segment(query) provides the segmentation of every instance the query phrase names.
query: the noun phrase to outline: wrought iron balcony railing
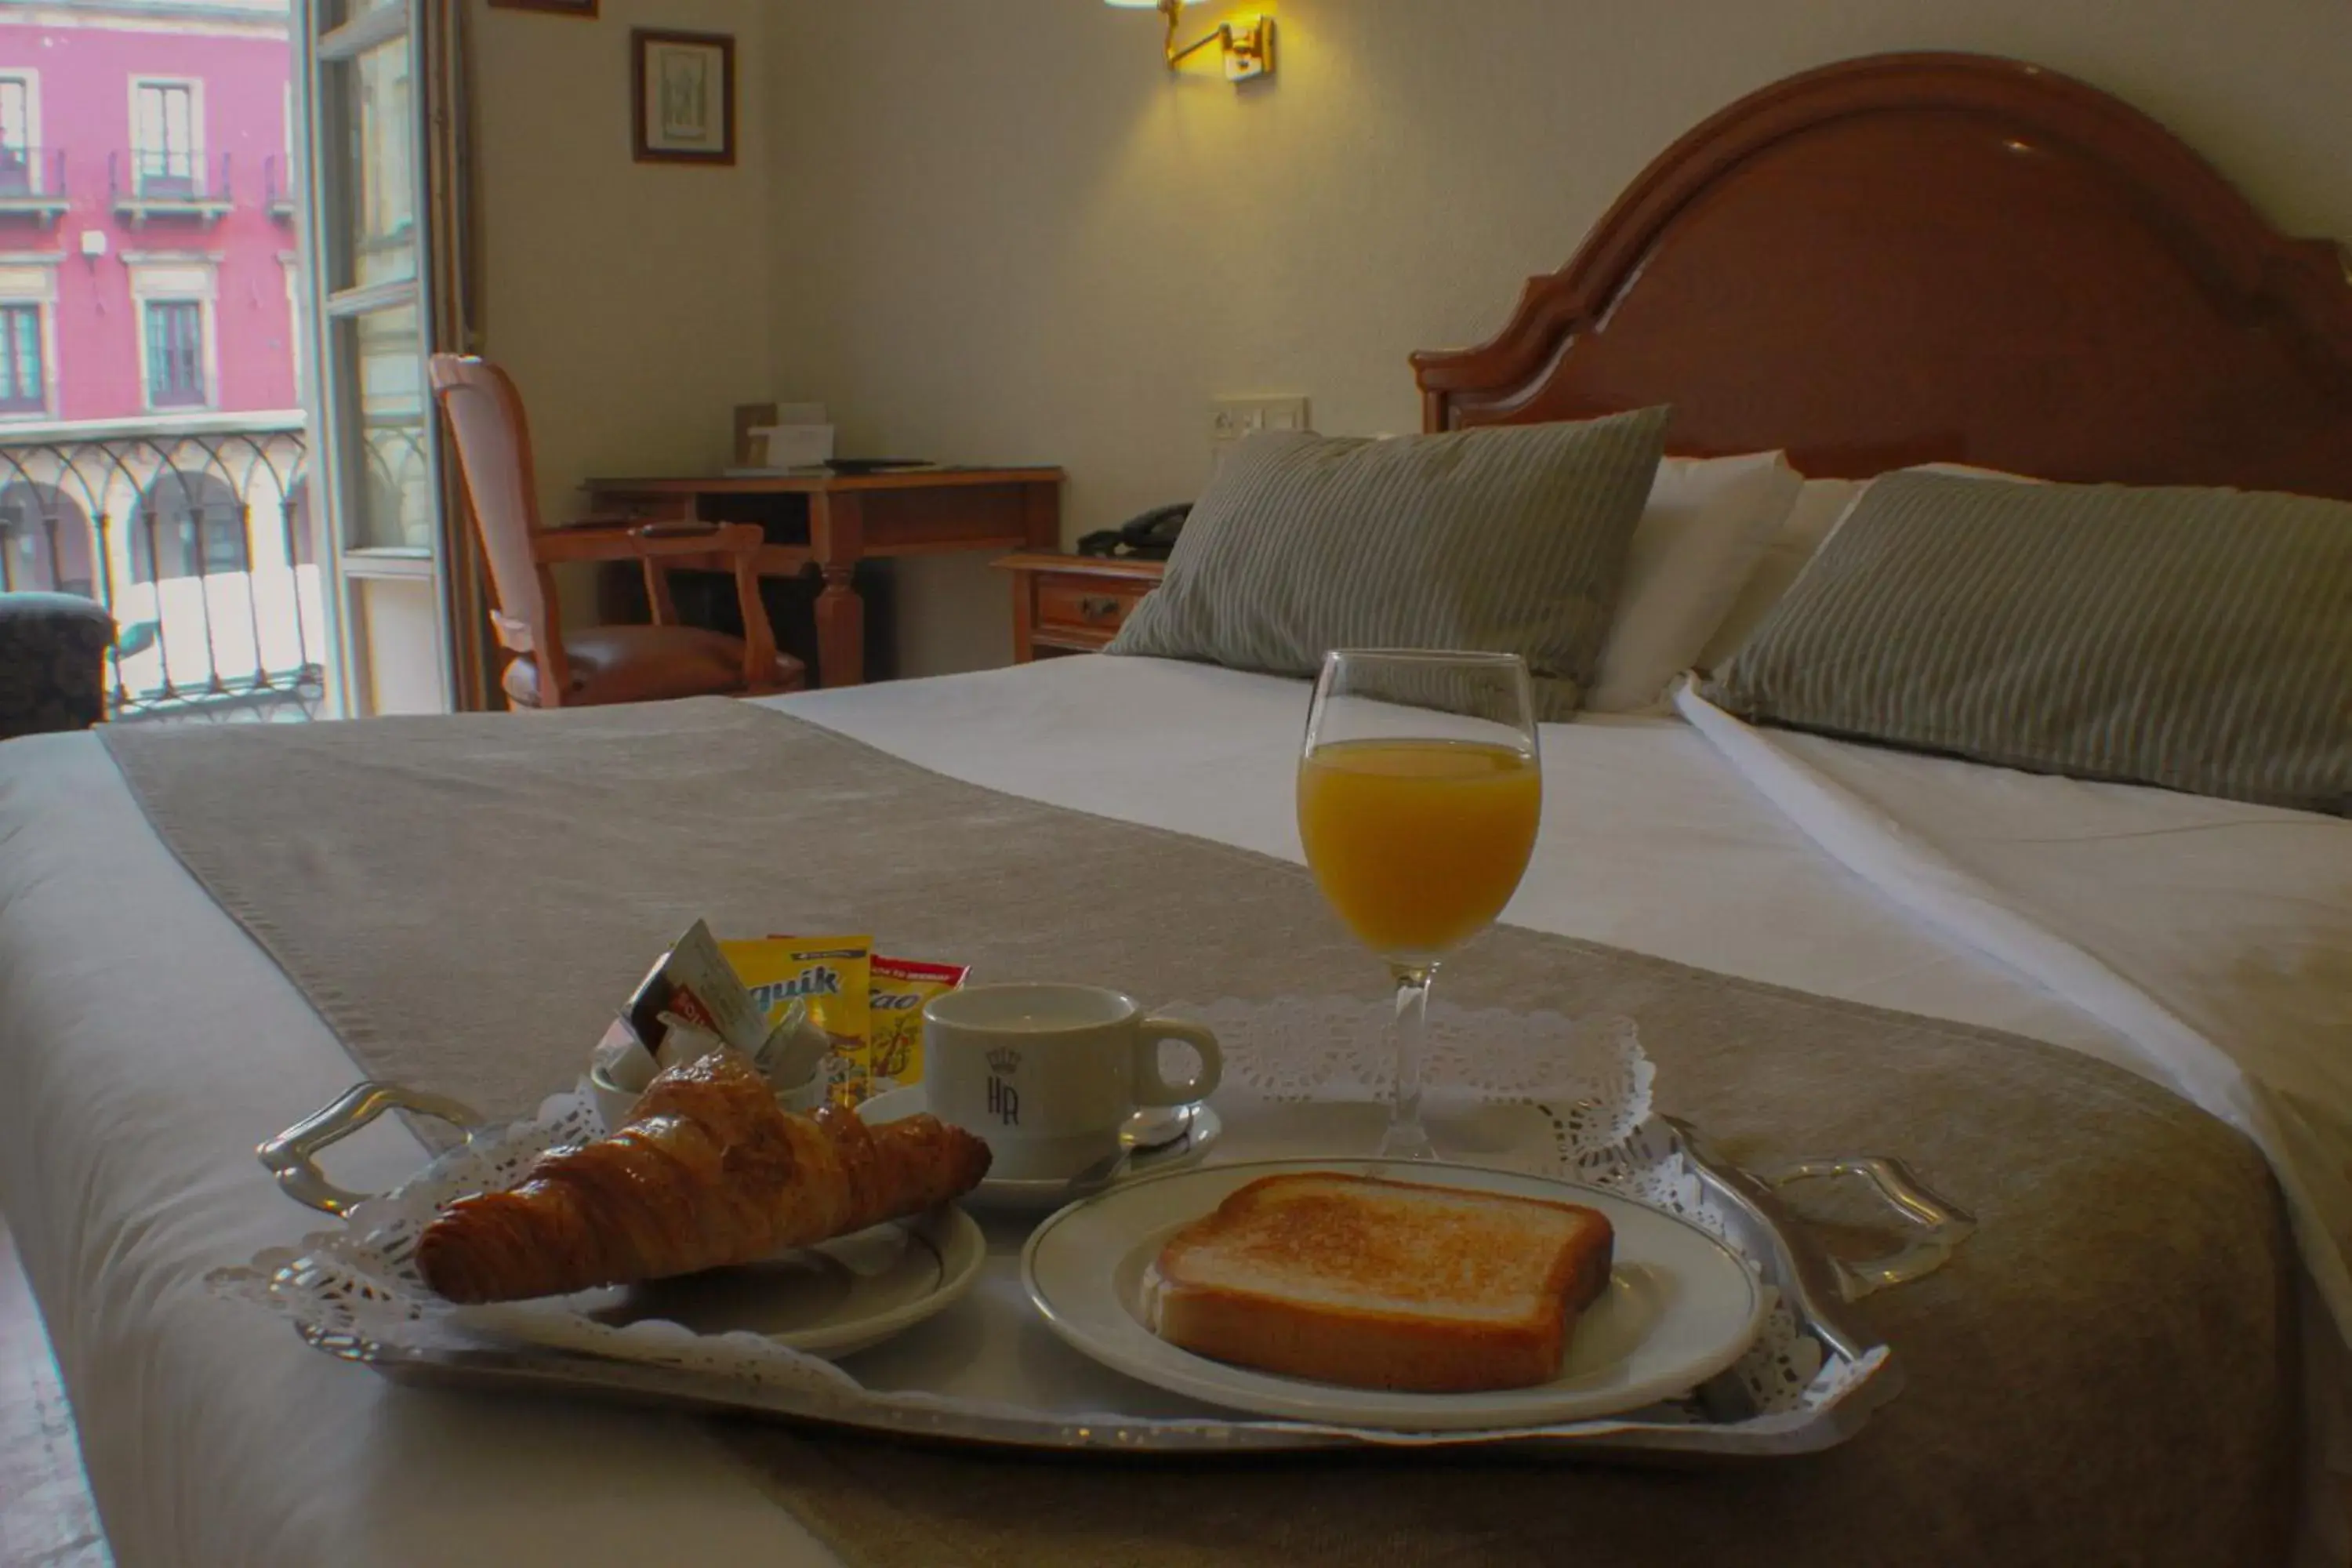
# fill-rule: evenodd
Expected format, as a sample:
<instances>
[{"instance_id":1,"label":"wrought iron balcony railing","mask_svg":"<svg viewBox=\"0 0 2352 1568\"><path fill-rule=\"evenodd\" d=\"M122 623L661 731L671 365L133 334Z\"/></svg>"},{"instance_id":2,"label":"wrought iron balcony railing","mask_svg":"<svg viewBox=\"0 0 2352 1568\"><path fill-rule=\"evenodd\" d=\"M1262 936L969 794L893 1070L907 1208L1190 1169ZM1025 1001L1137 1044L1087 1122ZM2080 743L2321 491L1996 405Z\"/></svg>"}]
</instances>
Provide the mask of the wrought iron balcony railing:
<instances>
[{"instance_id":1,"label":"wrought iron balcony railing","mask_svg":"<svg viewBox=\"0 0 2352 1568\"><path fill-rule=\"evenodd\" d=\"M0 589L75 592L106 604L119 626L109 670L110 710L119 720L174 716L315 718L322 699L328 635L301 416L288 415L188 422L194 429L51 426L38 435L0 432Z\"/></svg>"},{"instance_id":2,"label":"wrought iron balcony railing","mask_svg":"<svg viewBox=\"0 0 2352 1568\"><path fill-rule=\"evenodd\" d=\"M68 209L64 151L0 142L0 218L33 217L45 225L52 224Z\"/></svg>"},{"instance_id":3,"label":"wrought iron balcony railing","mask_svg":"<svg viewBox=\"0 0 2352 1568\"><path fill-rule=\"evenodd\" d=\"M224 152L215 161L182 149L138 148L109 153L110 203L117 215L137 225L157 217L194 218L210 224L226 216L232 208L232 155Z\"/></svg>"}]
</instances>

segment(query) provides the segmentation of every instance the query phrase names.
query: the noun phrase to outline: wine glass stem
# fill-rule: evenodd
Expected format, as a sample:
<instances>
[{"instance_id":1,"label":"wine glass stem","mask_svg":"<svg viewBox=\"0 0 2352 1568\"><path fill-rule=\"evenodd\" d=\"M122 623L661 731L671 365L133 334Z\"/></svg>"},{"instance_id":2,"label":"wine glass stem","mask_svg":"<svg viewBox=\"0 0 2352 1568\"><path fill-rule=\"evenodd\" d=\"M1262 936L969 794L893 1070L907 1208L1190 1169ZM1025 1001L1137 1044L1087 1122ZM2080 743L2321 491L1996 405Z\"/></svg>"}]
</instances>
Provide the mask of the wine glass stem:
<instances>
[{"instance_id":1,"label":"wine glass stem","mask_svg":"<svg viewBox=\"0 0 2352 1568\"><path fill-rule=\"evenodd\" d=\"M1392 963L1390 968L1397 987L1393 1026L1395 1054L1394 1096L1391 1120L1381 1148L1381 1157L1403 1160L1433 1160L1437 1157L1422 1121L1423 1064L1425 1042L1427 997L1437 966Z\"/></svg>"}]
</instances>

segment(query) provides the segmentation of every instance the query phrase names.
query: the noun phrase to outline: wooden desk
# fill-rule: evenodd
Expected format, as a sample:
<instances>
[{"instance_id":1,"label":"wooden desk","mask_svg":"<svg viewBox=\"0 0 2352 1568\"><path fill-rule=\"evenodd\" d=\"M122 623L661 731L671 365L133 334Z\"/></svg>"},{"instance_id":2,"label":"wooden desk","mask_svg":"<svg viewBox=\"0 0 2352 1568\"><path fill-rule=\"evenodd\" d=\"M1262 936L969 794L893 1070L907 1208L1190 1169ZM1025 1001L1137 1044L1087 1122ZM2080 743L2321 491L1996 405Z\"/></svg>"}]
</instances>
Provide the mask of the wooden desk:
<instances>
[{"instance_id":1,"label":"wooden desk","mask_svg":"<svg viewBox=\"0 0 2352 1568\"><path fill-rule=\"evenodd\" d=\"M587 484L594 514L652 521L759 521L769 535L756 565L762 575L798 576L814 567L824 583L814 605L820 683L826 688L860 684L864 676L864 605L851 577L860 560L979 550L1054 551L1059 547L1062 470L1055 468L935 468L850 476L814 472L761 477L593 479ZM675 564L689 569L732 570L726 562L683 556Z\"/></svg>"}]
</instances>

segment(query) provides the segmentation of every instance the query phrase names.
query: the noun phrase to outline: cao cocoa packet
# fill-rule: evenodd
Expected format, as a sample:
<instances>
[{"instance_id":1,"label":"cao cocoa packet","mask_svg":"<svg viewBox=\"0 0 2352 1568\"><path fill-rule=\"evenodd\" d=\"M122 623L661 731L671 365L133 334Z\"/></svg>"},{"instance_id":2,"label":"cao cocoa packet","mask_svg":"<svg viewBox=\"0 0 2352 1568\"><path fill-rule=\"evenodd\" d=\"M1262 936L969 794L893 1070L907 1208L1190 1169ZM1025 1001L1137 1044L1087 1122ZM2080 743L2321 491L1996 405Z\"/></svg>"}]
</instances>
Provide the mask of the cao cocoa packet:
<instances>
[{"instance_id":1,"label":"cao cocoa packet","mask_svg":"<svg viewBox=\"0 0 2352 1568\"><path fill-rule=\"evenodd\" d=\"M872 938L866 935L770 938L722 941L717 945L741 981L762 1016L773 1020L796 998L806 1005L808 1021L827 1036L831 1047L822 1069L828 1083L827 1099L835 1104L853 1108L868 1096L867 1044L869 1031Z\"/></svg>"},{"instance_id":2,"label":"cao cocoa packet","mask_svg":"<svg viewBox=\"0 0 2352 1568\"><path fill-rule=\"evenodd\" d=\"M930 999L963 984L971 966L876 956L872 963L868 1078L872 1094L920 1082L923 1072L924 1008Z\"/></svg>"}]
</instances>

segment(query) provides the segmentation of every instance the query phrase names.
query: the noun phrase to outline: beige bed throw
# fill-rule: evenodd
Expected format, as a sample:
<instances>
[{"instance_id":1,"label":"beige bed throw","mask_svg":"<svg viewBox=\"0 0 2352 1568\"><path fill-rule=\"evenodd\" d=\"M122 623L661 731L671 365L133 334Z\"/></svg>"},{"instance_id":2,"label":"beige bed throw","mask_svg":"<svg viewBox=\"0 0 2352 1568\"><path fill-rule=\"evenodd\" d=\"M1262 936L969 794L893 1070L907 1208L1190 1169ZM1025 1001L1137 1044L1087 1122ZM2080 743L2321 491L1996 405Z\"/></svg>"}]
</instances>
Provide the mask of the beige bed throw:
<instances>
[{"instance_id":1,"label":"beige bed throw","mask_svg":"<svg viewBox=\"0 0 2352 1568\"><path fill-rule=\"evenodd\" d=\"M1190 1464L1051 1463L730 1425L735 1447L855 1568L1439 1568L1460 1564L2252 1564L2281 1562L2291 1530L2297 1413L2293 1250L2265 1164L2240 1136L2151 1085L2083 1057L2014 1038L1778 990L1555 936L1507 928L1481 939L1447 973L1454 1003L1630 1014L1659 1067L1662 1104L1751 1162L1827 1151L1900 1153L1980 1218L1981 1230L1940 1273L1856 1309L1907 1366L1908 1388L1853 1443L1819 1457L1700 1474L1439 1458ZM978 979L1086 978L1156 1001L1199 994L1377 994L1382 983L1297 868L1202 841L1038 805L946 779L807 723L747 704L704 700L630 710L102 733L164 841L316 1005L365 1073L433 1088L509 1114L569 1082L616 1003L663 945L698 915L721 931L876 931L894 951L971 960Z\"/></svg>"}]
</instances>

